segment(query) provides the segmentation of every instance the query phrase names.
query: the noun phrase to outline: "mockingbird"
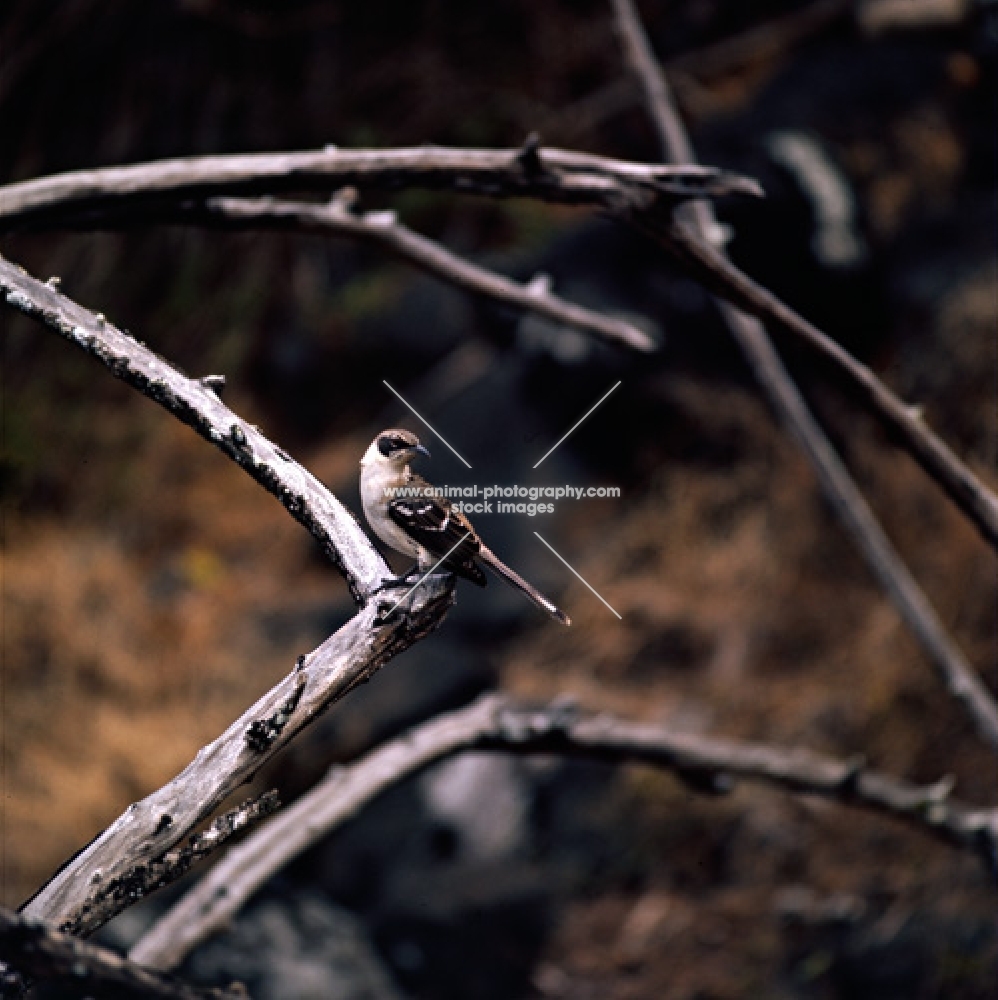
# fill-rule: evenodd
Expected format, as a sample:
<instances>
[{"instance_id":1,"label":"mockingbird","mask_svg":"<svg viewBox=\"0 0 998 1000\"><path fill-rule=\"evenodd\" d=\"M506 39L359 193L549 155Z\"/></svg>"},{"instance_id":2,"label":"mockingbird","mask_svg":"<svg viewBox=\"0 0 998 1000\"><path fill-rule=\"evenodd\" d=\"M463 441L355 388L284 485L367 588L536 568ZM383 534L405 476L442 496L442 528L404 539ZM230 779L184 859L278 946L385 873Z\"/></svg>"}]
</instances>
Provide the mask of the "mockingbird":
<instances>
[{"instance_id":1,"label":"mockingbird","mask_svg":"<svg viewBox=\"0 0 998 1000\"><path fill-rule=\"evenodd\" d=\"M571 619L553 603L502 562L482 542L467 518L425 480L410 469L410 462L419 454L430 456L415 434L403 429L388 429L377 435L361 460L361 496L365 515L376 534L393 549L416 560L416 565L405 576L385 582L382 587L401 584L416 571L425 573L441 561L442 568L484 587L488 580L478 564L484 564L501 578L524 594L536 605L557 621L569 625Z\"/></svg>"}]
</instances>

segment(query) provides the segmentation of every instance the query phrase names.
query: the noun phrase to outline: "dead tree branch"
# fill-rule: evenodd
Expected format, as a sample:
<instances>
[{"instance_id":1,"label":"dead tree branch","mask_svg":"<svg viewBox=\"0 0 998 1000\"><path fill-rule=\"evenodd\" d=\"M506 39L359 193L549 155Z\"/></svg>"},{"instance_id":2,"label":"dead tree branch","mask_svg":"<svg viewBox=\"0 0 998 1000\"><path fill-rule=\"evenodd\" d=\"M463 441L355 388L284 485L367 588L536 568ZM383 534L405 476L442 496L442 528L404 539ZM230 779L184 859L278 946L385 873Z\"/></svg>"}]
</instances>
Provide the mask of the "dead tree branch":
<instances>
[{"instance_id":1,"label":"dead tree branch","mask_svg":"<svg viewBox=\"0 0 998 1000\"><path fill-rule=\"evenodd\" d=\"M543 289L526 286L464 259L437 243L415 232L398 222L393 212L372 212L357 214L351 211L351 198L338 195L326 205L266 198L255 199L213 198L204 205L208 214L231 226L269 227L359 239L384 248L425 271L453 285L525 311L531 311L557 322L639 351L654 351L656 345L649 335L630 322L613 318L567 301Z\"/></svg>"},{"instance_id":2,"label":"dead tree branch","mask_svg":"<svg viewBox=\"0 0 998 1000\"><path fill-rule=\"evenodd\" d=\"M707 167L676 167L635 163L559 149L539 149L529 142L521 149L456 149L432 146L379 150L343 150L333 147L311 152L179 158L136 165L69 172L0 187L0 232L27 226L36 228L50 222L63 227L70 218L79 224L94 225L117 218L156 217L158 210L172 214L178 202L198 202L215 195L270 194L289 190L331 193L346 186L389 189L415 186L500 197L524 196L568 204L597 206L613 210L647 207L657 202L760 192L756 181Z\"/></svg>"},{"instance_id":3,"label":"dead tree branch","mask_svg":"<svg viewBox=\"0 0 998 1000\"><path fill-rule=\"evenodd\" d=\"M998 747L998 705L944 628L928 600L892 544L862 494L813 415L781 361L761 322L724 301L720 303L721 312L778 417L809 458L827 500L855 541L873 573L916 637L951 695L967 710L983 738ZM696 155L676 108L665 77L654 56L632 0L611 0L617 28L628 64L641 83L649 112L665 155L676 162L692 162ZM728 271L733 270L722 251L709 246L710 236L716 229L716 221L710 204L700 200L680 207L674 229L694 229L701 235L696 245L710 251L710 259L722 262ZM834 348L857 374L869 376L863 381L883 388L870 371L818 331L814 331ZM920 442L935 435L920 423ZM881 402L896 402L895 398L885 389Z\"/></svg>"},{"instance_id":4,"label":"dead tree branch","mask_svg":"<svg viewBox=\"0 0 998 1000\"><path fill-rule=\"evenodd\" d=\"M190 836L185 847L175 847L151 863L139 865L121 877L106 883L100 878L96 890L83 906L77 918L60 929L75 936L86 937L120 913L146 896L176 881L195 865L222 847L234 837L278 809L281 804L276 791L271 791L258 798L247 800L238 807L215 818L206 830ZM162 822L166 825L172 824L172 817L164 816Z\"/></svg>"},{"instance_id":5,"label":"dead tree branch","mask_svg":"<svg viewBox=\"0 0 998 1000\"><path fill-rule=\"evenodd\" d=\"M381 746L348 767L334 767L323 781L228 853L132 947L130 959L160 969L175 968L194 947L226 924L264 883L289 862L350 818L386 789L444 757L463 750L477 749L596 758L614 763L644 763L676 771L687 780L695 776L718 785L718 778L747 780L772 785L795 793L820 796L891 816L950 843L977 851L993 866L998 838L998 810L983 811L947 800L952 783L946 780L929 787L915 786L866 769L862 761L840 761L799 750L729 742L681 734L604 715L581 715L556 703L542 708L521 707L503 695L489 694L463 709L438 717Z\"/></svg>"},{"instance_id":6,"label":"dead tree branch","mask_svg":"<svg viewBox=\"0 0 998 1000\"><path fill-rule=\"evenodd\" d=\"M462 710L437 717L375 749L349 767L334 766L323 780L282 812L276 820L227 854L132 947L131 959L161 969L175 968L194 947L226 924L272 875L359 811L382 792L439 759L476 744L485 733L492 732L506 700L499 695L486 695Z\"/></svg>"},{"instance_id":7,"label":"dead tree branch","mask_svg":"<svg viewBox=\"0 0 998 1000\"><path fill-rule=\"evenodd\" d=\"M430 146L390 150L339 150L333 147L321 152L187 158L56 175L0 187L0 232L25 227L79 225L93 227L145 221L195 221L206 218L203 202L217 195L267 193L287 189L333 191L352 184L363 188L429 187L500 197L520 196L595 207L626 220L679 255L694 276L724 298L761 319L768 320L801 339L834 364L860 392L869 407L978 528L992 546L998 548L998 498L927 425L918 413L837 343L741 271L687 225L673 219L671 208L677 201L736 193L759 194L755 181L709 168L641 164L539 146L529 140L520 150L462 150Z\"/></svg>"},{"instance_id":8,"label":"dead tree branch","mask_svg":"<svg viewBox=\"0 0 998 1000\"><path fill-rule=\"evenodd\" d=\"M18 915L0 907L0 959L25 978L58 986L60 996L80 998L97 996L105 1000L242 1000L249 1000L246 990L237 984L225 990L199 990L161 972L144 968L120 956L112 950L84 942L45 923Z\"/></svg>"},{"instance_id":9,"label":"dead tree branch","mask_svg":"<svg viewBox=\"0 0 998 1000\"><path fill-rule=\"evenodd\" d=\"M64 926L83 919L96 878L101 881L115 881L160 857L206 817L233 791L253 777L260 767L327 708L365 680L392 657L436 627L451 601L452 589L446 578L432 577L416 591L412 609L389 625L379 622L377 602L372 602L307 657L301 666L261 698L214 741L203 748L181 774L130 808L63 868L23 907L26 914ZM274 717L294 694L299 670L307 671L307 681L296 710L277 737L262 750L247 737L256 722Z\"/></svg>"},{"instance_id":10,"label":"dead tree branch","mask_svg":"<svg viewBox=\"0 0 998 1000\"><path fill-rule=\"evenodd\" d=\"M381 617L391 602L369 600L374 590L390 571L352 515L320 483L260 433L223 405L208 385L185 376L126 333L0 257L0 286L9 304L49 326L104 364L111 372L157 402L208 439L282 500L287 509L317 537L345 574L356 597L367 601L361 611L308 656L300 658L295 669L198 755L179 776L129 809L53 877L24 907L25 914L64 926L80 920L97 880L108 884L159 858L212 813L224 799L316 717L398 653L436 628L453 599L450 579L433 576L421 585L405 608L386 618Z\"/></svg>"},{"instance_id":11,"label":"dead tree branch","mask_svg":"<svg viewBox=\"0 0 998 1000\"><path fill-rule=\"evenodd\" d=\"M647 216L636 220L637 225L667 248L677 253L693 275L717 294L754 316L796 336L833 364L902 446L972 522L991 547L998 549L998 497L949 447L928 425L919 408L905 403L866 366L825 333L735 266L719 251L697 235L689 225L676 221L660 223Z\"/></svg>"},{"instance_id":12,"label":"dead tree branch","mask_svg":"<svg viewBox=\"0 0 998 1000\"><path fill-rule=\"evenodd\" d=\"M165 408L228 456L281 501L291 515L309 530L344 576L356 601L363 602L389 573L387 566L352 514L319 481L254 427L236 415L218 399L214 381L188 378L127 333L59 292L56 288L31 277L18 266L0 257L0 291L11 306L37 319L98 360L116 376Z\"/></svg>"}]
</instances>

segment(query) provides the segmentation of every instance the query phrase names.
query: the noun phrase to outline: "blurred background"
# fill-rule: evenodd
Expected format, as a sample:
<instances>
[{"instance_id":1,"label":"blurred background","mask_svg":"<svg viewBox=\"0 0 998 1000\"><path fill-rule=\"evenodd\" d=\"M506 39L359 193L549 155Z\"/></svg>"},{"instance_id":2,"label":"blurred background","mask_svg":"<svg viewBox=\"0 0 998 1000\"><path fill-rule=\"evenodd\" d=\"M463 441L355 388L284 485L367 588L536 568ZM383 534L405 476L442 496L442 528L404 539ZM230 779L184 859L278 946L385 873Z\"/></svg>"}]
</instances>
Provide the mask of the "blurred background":
<instances>
[{"instance_id":1,"label":"blurred background","mask_svg":"<svg viewBox=\"0 0 998 1000\"><path fill-rule=\"evenodd\" d=\"M543 272L566 298L641 321L663 345L654 358L636 357L460 293L371 248L319 237L145 226L121 233L4 234L0 251L138 336L192 375L225 374L228 403L322 478L358 513L357 462L374 433L391 423L420 429L380 382L387 378L473 463L473 476L439 443L424 471L438 482L617 484L622 498L559 503L554 516L475 518L492 548L570 611L572 629L554 627L507 587L462 587L446 624L331 712L257 779L292 801L330 766L494 685L533 700L569 694L581 705L687 731L867 756L872 765L920 782L953 773L960 797L985 805L998 793L997 770L826 507L798 450L774 422L708 299L660 250L619 226L574 209L415 192L364 198L464 255L525 281ZM992 997L998 964L993 880L977 860L878 817L751 787L714 799L646 768L470 756L447 763L395 789L274 881L229 932L194 954L184 972L209 985L241 977L256 997L883 998ZM200 438L47 331L3 309L1 898L14 906L130 803L158 787L353 611L344 583L275 500ZM734 259L868 362L990 482L996 484L995 87L998 11L989 3L655 1L639 4L703 160L757 176L768 198L720 204ZM640 160L659 153L602 2L151 0L6 0L0 12L0 176L4 183L59 171L193 154L415 144L514 146L536 129L547 143ZM994 554L826 369L790 348L787 361L904 556L972 664L994 682L997 586ZM169 893L119 917L103 938L125 946L166 903ZM622 388L535 473L534 461L618 379ZM533 538L536 529L623 615L620 622Z\"/></svg>"}]
</instances>

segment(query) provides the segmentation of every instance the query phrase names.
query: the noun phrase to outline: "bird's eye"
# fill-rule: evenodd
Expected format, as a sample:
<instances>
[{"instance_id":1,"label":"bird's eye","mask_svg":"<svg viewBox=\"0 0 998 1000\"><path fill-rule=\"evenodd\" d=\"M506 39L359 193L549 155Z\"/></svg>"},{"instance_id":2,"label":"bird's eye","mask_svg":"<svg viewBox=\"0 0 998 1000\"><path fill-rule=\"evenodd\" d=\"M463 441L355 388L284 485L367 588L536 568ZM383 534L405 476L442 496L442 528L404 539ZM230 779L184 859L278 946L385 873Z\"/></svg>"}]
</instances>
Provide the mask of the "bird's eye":
<instances>
[{"instance_id":1,"label":"bird's eye","mask_svg":"<svg viewBox=\"0 0 998 1000\"><path fill-rule=\"evenodd\" d=\"M387 457L397 451L409 448L412 444L399 436L383 435L378 442L378 447L380 452Z\"/></svg>"}]
</instances>

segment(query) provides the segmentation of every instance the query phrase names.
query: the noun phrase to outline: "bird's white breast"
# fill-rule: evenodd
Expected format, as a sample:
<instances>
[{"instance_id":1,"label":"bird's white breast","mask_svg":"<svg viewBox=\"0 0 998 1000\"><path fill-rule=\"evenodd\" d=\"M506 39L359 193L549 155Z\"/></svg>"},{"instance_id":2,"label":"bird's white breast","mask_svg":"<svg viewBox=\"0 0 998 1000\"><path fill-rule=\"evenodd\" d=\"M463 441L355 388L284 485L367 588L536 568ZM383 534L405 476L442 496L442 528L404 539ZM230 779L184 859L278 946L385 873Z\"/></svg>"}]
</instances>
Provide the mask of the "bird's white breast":
<instances>
[{"instance_id":1,"label":"bird's white breast","mask_svg":"<svg viewBox=\"0 0 998 1000\"><path fill-rule=\"evenodd\" d=\"M397 551L414 559L419 559L420 547L387 515L387 503L391 498L386 491L406 485L406 476L393 469L382 467L380 463L362 465L360 484L361 499L365 515L371 527L382 541Z\"/></svg>"}]
</instances>

